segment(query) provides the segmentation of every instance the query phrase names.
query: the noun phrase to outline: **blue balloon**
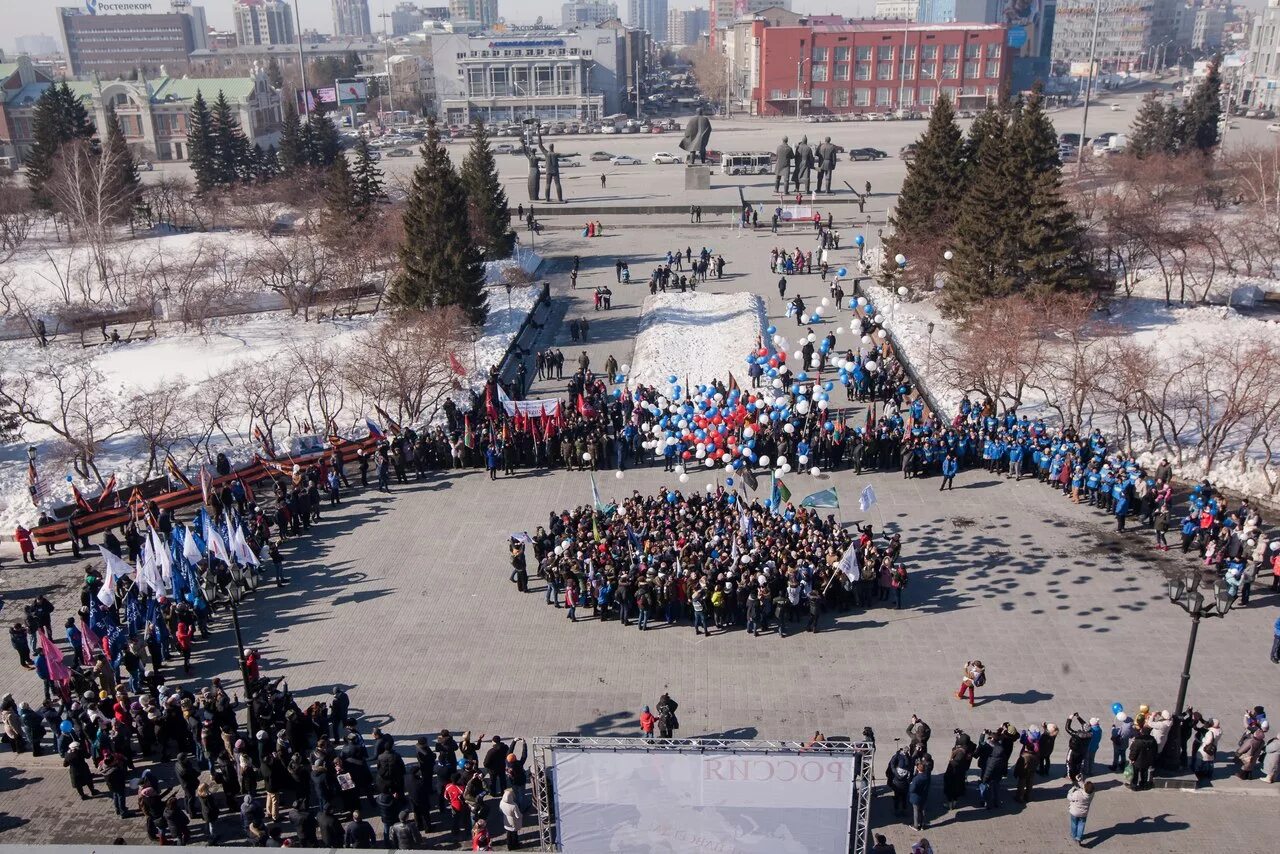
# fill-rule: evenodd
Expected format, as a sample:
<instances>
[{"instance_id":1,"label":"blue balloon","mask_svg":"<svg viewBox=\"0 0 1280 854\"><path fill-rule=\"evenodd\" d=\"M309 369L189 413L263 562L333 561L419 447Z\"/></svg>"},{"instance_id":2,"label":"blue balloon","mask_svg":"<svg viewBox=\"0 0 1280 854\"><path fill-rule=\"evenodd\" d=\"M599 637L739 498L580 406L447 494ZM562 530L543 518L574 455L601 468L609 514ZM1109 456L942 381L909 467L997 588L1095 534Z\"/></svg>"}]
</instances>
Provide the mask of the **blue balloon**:
<instances>
[{"instance_id":1,"label":"blue balloon","mask_svg":"<svg viewBox=\"0 0 1280 854\"><path fill-rule=\"evenodd\" d=\"M1119 702L1114 702L1111 707L1113 715L1120 715L1123 711L1123 705Z\"/></svg>"},{"instance_id":2,"label":"blue balloon","mask_svg":"<svg viewBox=\"0 0 1280 854\"><path fill-rule=\"evenodd\" d=\"M731 487L734 485L734 481L732 477L727 477L726 480L726 486Z\"/></svg>"},{"instance_id":3,"label":"blue balloon","mask_svg":"<svg viewBox=\"0 0 1280 854\"><path fill-rule=\"evenodd\" d=\"M678 381L678 378L674 375L669 375L668 380L669 383L674 384Z\"/></svg>"},{"instance_id":4,"label":"blue balloon","mask_svg":"<svg viewBox=\"0 0 1280 854\"><path fill-rule=\"evenodd\" d=\"M616 383L620 383L624 382L625 378L623 374L620 373L616 375L615 380Z\"/></svg>"},{"instance_id":5,"label":"blue balloon","mask_svg":"<svg viewBox=\"0 0 1280 854\"><path fill-rule=\"evenodd\" d=\"M824 423L824 429L828 431L832 431L834 426L832 421L828 421Z\"/></svg>"},{"instance_id":6,"label":"blue balloon","mask_svg":"<svg viewBox=\"0 0 1280 854\"><path fill-rule=\"evenodd\" d=\"M771 509L774 505L773 498L767 498L764 503L766 507Z\"/></svg>"},{"instance_id":7,"label":"blue balloon","mask_svg":"<svg viewBox=\"0 0 1280 854\"><path fill-rule=\"evenodd\" d=\"M824 389L827 391L831 391L833 388L833 384L831 381L827 381L824 385Z\"/></svg>"},{"instance_id":8,"label":"blue balloon","mask_svg":"<svg viewBox=\"0 0 1280 854\"><path fill-rule=\"evenodd\" d=\"M838 275L843 278L843 277L847 276L847 268L841 267L838 271Z\"/></svg>"},{"instance_id":9,"label":"blue balloon","mask_svg":"<svg viewBox=\"0 0 1280 854\"><path fill-rule=\"evenodd\" d=\"M770 335L775 334L777 330L775 325L771 325L767 327L766 332Z\"/></svg>"},{"instance_id":10,"label":"blue balloon","mask_svg":"<svg viewBox=\"0 0 1280 854\"><path fill-rule=\"evenodd\" d=\"M865 239L863 235L859 234L859 235L855 236L855 245L862 247L865 243Z\"/></svg>"},{"instance_id":11,"label":"blue balloon","mask_svg":"<svg viewBox=\"0 0 1280 854\"><path fill-rule=\"evenodd\" d=\"M865 306L865 313L867 317L873 316L876 312L874 306L869 303Z\"/></svg>"},{"instance_id":12,"label":"blue balloon","mask_svg":"<svg viewBox=\"0 0 1280 854\"><path fill-rule=\"evenodd\" d=\"M727 495L727 500L730 505L736 504L736 497L732 494Z\"/></svg>"},{"instance_id":13,"label":"blue balloon","mask_svg":"<svg viewBox=\"0 0 1280 854\"><path fill-rule=\"evenodd\" d=\"M62 733L69 734L73 732L74 728L72 722L68 720L65 720L60 723L59 728Z\"/></svg>"},{"instance_id":14,"label":"blue balloon","mask_svg":"<svg viewBox=\"0 0 1280 854\"><path fill-rule=\"evenodd\" d=\"M676 500L675 494L669 492L667 496L667 500L669 504L674 504Z\"/></svg>"}]
</instances>

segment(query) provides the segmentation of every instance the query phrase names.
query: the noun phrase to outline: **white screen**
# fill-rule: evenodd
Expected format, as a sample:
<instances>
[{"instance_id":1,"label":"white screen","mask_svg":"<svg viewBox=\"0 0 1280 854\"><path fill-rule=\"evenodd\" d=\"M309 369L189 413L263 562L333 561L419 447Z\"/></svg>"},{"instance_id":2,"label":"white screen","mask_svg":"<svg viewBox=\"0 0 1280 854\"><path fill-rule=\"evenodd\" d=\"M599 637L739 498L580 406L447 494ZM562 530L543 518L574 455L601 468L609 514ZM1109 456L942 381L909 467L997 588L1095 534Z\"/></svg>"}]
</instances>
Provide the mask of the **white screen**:
<instances>
[{"instance_id":1,"label":"white screen","mask_svg":"<svg viewBox=\"0 0 1280 854\"><path fill-rule=\"evenodd\" d=\"M594 854L598 852L663 852L697 850L711 854L807 854L814 851L835 852L847 850L856 761L851 755L795 754L754 754L555 750L551 759L559 842L568 854Z\"/></svg>"}]
</instances>

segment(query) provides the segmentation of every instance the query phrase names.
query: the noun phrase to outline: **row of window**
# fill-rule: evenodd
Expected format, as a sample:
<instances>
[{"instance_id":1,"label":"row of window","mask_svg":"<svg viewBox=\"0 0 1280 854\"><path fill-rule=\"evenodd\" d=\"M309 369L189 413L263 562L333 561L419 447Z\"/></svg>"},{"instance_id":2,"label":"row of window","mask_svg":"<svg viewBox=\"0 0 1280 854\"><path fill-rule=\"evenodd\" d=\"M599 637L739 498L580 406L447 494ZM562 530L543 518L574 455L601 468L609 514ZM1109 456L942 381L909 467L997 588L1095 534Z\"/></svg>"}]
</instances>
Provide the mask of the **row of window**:
<instances>
[{"instance_id":1,"label":"row of window","mask_svg":"<svg viewBox=\"0 0 1280 854\"><path fill-rule=\"evenodd\" d=\"M880 107L903 106L931 106L935 103L939 89L931 86L910 87L904 86L897 91L897 101L894 100L894 89L890 87L843 89L830 90L816 89L812 92L811 106L817 108L869 107L874 96L874 105ZM998 97L1000 87L990 85L982 87L974 85L966 85L961 87L941 87L940 91L955 103L959 97L969 97L984 96L988 98ZM794 89L789 94L782 90L773 90L772 100L784 100L797 97Z\"/></svg>"},{"instance_id":2,"label":"row of window","mask_svg":"<svg viewBox=\"0 0 1280 854\"><path fill-rule=\"evenodd\" d=\"M892 61L877 61L874 70L876 80L915 79L918 71L920 79L938 79L938 65L935 61L923 60L917 64L914 60L905 60L896 70ZM824 64L813 66L810 78L815 82L838 81L849 81L851 72L850 63L836 61L833 69ZM980 59L965 60L963 64L963 75L966 79L984 76L994 78L1000 76L1000 59L987 59L984 67ZM852 80L871 80L873 71L871 62L858 62L852 66ZM941 63L941 79L959 79L961 64L956 60L948 60Z\"/></svg>"},{"instance_id":3,"label":"row of window","mask_svg":"<svg viewBox=\"0 0 1280 854\"><path fill-rule=\"evenodd\" d=\"M873 46L858 46L854 48L846 46L833 48L825 47L813 47L810 60L816 65L826 63L833 54L836 62L849 62L851 49L856 51L854 56L858 62L870 62L873 57ZM877 61L893 62L896 50L901 59L909 61L915 60L917 52L917 45L880 45L874 49L874 56ZM982 58L983 43L970 42L963 46L965 59L977 60ZM921 58L928 61L937 60L939 53L939 44L919 45ZM956 44L941 45L943 58L949 60L958 60L960 56L960 45ZM985 50L987 59L1000 59L1002 46L998 43L986 43Z\"/></svg>"},{"instance_id":4,"label":"row of window","mask_svg":"<svg viewBox=\"0 0 1280 854\"><path fill-rule=\"evenodd\" d=\"M461 60L469 58L481 58L551 56L591 56L593 51L588 49L580 50L576 48L560 48L556 49L523 49L497 50L487 50L460 52L456 53L456 59Z\"/></svg>"}]
</instances>

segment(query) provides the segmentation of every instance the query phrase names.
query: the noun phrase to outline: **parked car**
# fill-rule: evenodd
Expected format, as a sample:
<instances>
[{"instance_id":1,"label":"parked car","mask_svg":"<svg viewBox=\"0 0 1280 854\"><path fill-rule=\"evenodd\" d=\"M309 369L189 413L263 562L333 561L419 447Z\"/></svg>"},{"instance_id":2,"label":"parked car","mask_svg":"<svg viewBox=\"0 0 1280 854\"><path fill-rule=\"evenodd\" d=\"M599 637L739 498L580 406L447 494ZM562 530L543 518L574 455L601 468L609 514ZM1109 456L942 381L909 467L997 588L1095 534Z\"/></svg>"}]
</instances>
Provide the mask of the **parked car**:
<instances>
[{"instance_id":1,"label":"parked car","mask_svg":"<svg viewBox=\"0 0 1280 854\"><path fill-rule=\"evenodd\" d=\"M616 166L631 165L639 165L643 162L638 158L628 155L619 155L612 158L611 163Z\"/></svg>"},{"instance_id":2,"label":"parked car","mask_svg":"<svg viewBox=\"0 0 1280 854\"><path fill-rule=\"evenodd\" d=\"M137 164L138 171L154 171L154 164L148 160L140 160Z\"/></svg>"},{"instance_id":3,"label":"parked car","mask_svg":"<svg viewBox=\"0 0 1280 854\"><path fill-rule=\"evenodd\" d=\"M510 143L500 143L494 147L493 151L498 154L507 153L512 153L516 150L516 146Z\"/></svg>"},{"instance_id":4,"label":"parked car","mask_svg":"<svg viewBox=\"0 0 1280 854\"><path fill-rule=\"evenodd\" d=\"M386 157L408 157L413 156L413 152L407 148L396 148L388 151Z\"/></svg>"},{"instance_id":5,"label":"parked car","mask_svg":"<svg viewBox=\"0 0 1280 854\"><path fill-rule=\"evenodd\" d=\"M657 152L652 157L652 162L660 164L677 164L682 162L683 158L668 152Z\"/></svg>"},{"instance_id":6,"label":"parked car","mask_svg":"<svg viewBox=\"0 0 1280 854\"><path fill-rule=\"evenodd\" d=\"M860 161L872 161L886 158L888 156L886 152L876 148L865 147L850 150L849 155L851 160Z\"/></svg>"},{"instance_id":7,"label":"parked car","mask_svg":"<svg viewBox=\"0 0 1280 854\"><path fill-rule=\"evenodd\" d=\"M1280 132L1280 123L1272 123L1267 125L1266 129L1271 132Z\"/></svg>"},{"instance_id":8,"label":"parked car","mask_svg":"<svg viewBox=\"0 0 1280 854\"><path fill-rule=\"evenodd\" d=\"M606 134L615 134L619 133L618 129L616 125L604 125L601 129L601 133Z\"/></svg>"},{"instance_id":9,"label":"parked car","mask_svg":"<svg viewBox=\"0 0 1280 854\"><path fill-rule=\"evenodd\" d=\"M899 157L905 161L910 161L914 159L918 150L918 143L911 143L900 148Z\"/></svg>"},{"instance_id":10,"label":"parked car","mask_svg":"<svg viewBox=\"0 0 1280 854\"><path fill-rule=\"evenodd\" d=\"M591 154L589 158L592 161L598 162L611 160L616 156L608 152L602 151L596 151Z\"/></svg>"}]
</instances>

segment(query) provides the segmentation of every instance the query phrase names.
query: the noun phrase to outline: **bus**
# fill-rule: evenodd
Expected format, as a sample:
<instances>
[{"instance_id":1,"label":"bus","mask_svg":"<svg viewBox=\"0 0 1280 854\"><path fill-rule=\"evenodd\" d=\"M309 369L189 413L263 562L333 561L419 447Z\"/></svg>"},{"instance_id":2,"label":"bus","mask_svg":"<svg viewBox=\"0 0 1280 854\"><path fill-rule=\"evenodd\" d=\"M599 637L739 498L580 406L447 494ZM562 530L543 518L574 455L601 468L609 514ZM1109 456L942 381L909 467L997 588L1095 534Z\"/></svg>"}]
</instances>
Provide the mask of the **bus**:
<instances>
[{"instance_id":1,"label":"bus","mask_svg":"<svg viewBox=\"0 0 1280 854\"><path fill-rule=\"evenodd\" d=\"M762 175L771 174L773 154L765 152L727 152L721 155L721 170L723 174L734 175L751 174Z\"/></svg>"}]
</instances>

